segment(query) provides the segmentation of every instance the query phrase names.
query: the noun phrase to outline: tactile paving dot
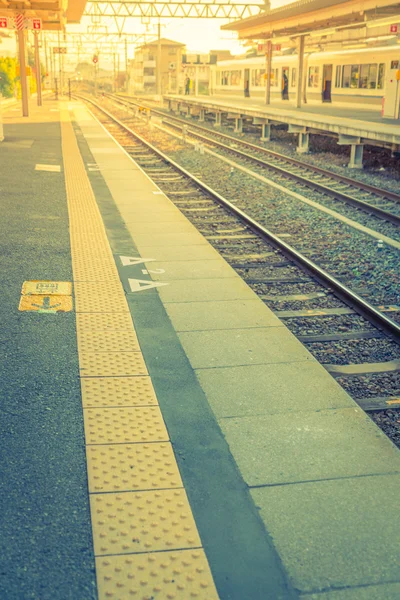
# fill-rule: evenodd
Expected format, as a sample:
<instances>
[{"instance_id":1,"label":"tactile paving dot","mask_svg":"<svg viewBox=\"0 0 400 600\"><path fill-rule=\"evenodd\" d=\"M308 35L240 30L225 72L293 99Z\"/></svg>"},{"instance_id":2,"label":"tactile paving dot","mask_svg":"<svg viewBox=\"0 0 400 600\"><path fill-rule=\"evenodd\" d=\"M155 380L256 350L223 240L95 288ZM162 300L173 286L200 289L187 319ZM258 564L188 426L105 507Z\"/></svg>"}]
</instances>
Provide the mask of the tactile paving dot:
<instances>
[{"instance_id":1,"label":"tactile paving dot","mask_svg":"<svg viewBox=\"0 0 400 600\"><path fill-rule=\"evenodd\" d=\"M90 500L94 540L95 555L122 554L193 548L201 547L201 543L186 494L184 489L168 490L98 494L90 494Z\"/></svg>"},{"instance_id":2,"label":"tactile paving dot","mask_svg":"<svg viewBox=\"0 0 400 600\"><path fill-rule=\"evenodd\" d=\"M75 291L75 303L77 312L125 312L128 308L127 302L125 297L121 291L117 291L114 293L105 292L98 295L91 293L87 295L80 291ZM75 287L86 282L81 282L75 281ZM111 282L104 282L105 288Z\"/></svg>"},{"instance_id":3,"label":"tactile paving dot","mask_svg":"<svg viewBox=\"0 0 400 600\"><path fill-rule=\"evenodd\" d=\"M121 353L101 352L97 353L93 352L83 352L79 354L80 372L81 377L90 376L97 377L106 376L121 376L148 375L142 354L139 352L125 352Z\"/></svg>"},{"instance_id":4,"label":"tactile paving dot","mask_svg":"<svg viewBox=\"0 0 400 600\"><path fill-rule=\"evenodd\" d=\"M99 407L135 406L157 405L158 403L150 377L146 376L140 376L136 377L86 378L81 378L82 394L82 402L84 408Z\"/></svg>"},{"instance_id":5,"label":"tactile paving dot","mask_svg":"<svg viewBox=\"0 0 400 600\"><path fill-rule=\"evenodd\" d=\"M140 351L139 343L135 332L134 332L132 327L130 331L109 331L95 332L92 330L79 331L78 339L79 352L115 352Z\"/></svg>"},{"instance_id":6,"label":"tactile paving dot","mask_svg":"<svg viewBox=\"0 0 400 600\"><path fill-rule=\"evenodd\" d=\"M175 457L170 443L157 443L139 444L128 445L118 444L111 445L87 446L87 451L89 486L90 493L127 491L132 491L183 487Z\"/></svg>"},{"instance_id":7,"label":"tactile paving dot","mask_svg":"<svg viewBox=\"0 0 400 600\"><path fill-rule=\"evenodd\" d=\"M111 556L96 558L96 568L99 600L123 600L127 599L138 600L218 600L218 596L204 551L198 549L124 556Z\"/></svg>"},{"instance_id":8,"label":"tactile paving dot","mask_svg":"<svg viewBox=\"0 0 400 600\"><path fill-rule=\"evenodd\" d=\"M123 290L121 282L112 281L107 283L103 282L85 282L77 282L74 287L76 295L89 296L101 296L105 294L109 294L112 295L118 293L123 294Z\"/></svg>"},{"instance_id":9,"label":"tactile paving dot","mask_svg":"<svg viewBox=\"0 0 400 600\"><path fill-rule=\"evenodd\" d=\"M159 407L130 407L128 408L118 408L84 409L84 419L86 442L88 444L126 443L139 442L151 442L168 441L169 437Z\"/></svg>"},{"instance_id":10,"label":"tactile paving dot","mask_svg":"<svg viewBox=\"0 0 400 600\"><path fill-rule=\"evenodd\" d=\"M132 329L133 327L131 316L129 312L123 313L81 313L76 315L77 329L79 335L88 329L95 331L112 330L116 331L121 330L123 331Z\"/></svg>"}]
</instances>

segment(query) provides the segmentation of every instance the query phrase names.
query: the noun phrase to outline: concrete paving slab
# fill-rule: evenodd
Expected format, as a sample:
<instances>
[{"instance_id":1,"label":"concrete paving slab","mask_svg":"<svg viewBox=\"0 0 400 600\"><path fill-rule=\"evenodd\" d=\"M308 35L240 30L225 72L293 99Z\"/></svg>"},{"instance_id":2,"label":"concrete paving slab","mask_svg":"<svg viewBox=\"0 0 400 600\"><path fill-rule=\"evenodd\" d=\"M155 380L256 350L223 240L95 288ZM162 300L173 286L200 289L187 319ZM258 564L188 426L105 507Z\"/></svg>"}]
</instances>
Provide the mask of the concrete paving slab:
<instances>
[{"instance_id":1,"label":"concrete paving slab","mask_svg":"<svg viewBox=\"0 0 400 600\"><path fill-rule=\"evenodd\" d=\"M163 222L154 222L154 220L143 222L136 221L131 223L130 228L130 232L134 234L139 233L165 233L166 231L169 233L189 233L193 232L198 233L194 226L186 220L180 220L175 218L174 221L167 224Z\"/></svg>"},{"instance_id":2,"label":"concrete paving slab","mask_svg":"<svg viewBox=\"0 0 400 600\"><path fill-rule=\"evenodd\" d=\"M358 587L339 590L318 594L313 594L301 595L301 598L304 598L308 600L398 600L400 597L400 583L396 582L397 583L392 583L362 587Z\"/></svg>"},{"instance_id":3,"label":"concrete paving slab","mask_svg":"<svg viewBox=\"0 0 400 600\"><path fill-rule=\"evenodd\" d=\"M187 246L184 250L179 246L166 246L161 250L159 246L155 247L151 246L141 248L141 251L144 256L152 256L156 252L160 253L166 261L209 260L220 258L219 254L215 249L208 245L199 245L197 246ZM172 214L170 218L174 218Z\"/></svg>"},{"instance_id":4,"label":"concrete paving slab","mask_svg":"<svg viewBox=\"0 0 400 600\"><path fill-rule=\"evenodd\" d=\"M214 367L235 366L254 364L262 364L310 360L315 361L311 354L302 346L291 333L283 327L267 327L269 328L189 332L180 332L179 337L193 368L197 369Z\"/></svg>"},{"instance_id":5,"label":"concrete paving slab","mask_svg":"<svg viewBox=\"0 0 400 600\"><path fill-rule=\"evenodd\" d=\"M160 288L158 292L164 304L171 302L185 302L221 300L252 299L257 298L256 294L239 278L227 278L222 285L219 279L204 279L200 282L196 280L175 281L173 285ZM153 247L153 256L158 247ZM143 252L142 246L139 251Z\"/></svg>"},{"instance_id":6,"label":"concrete paving slab","mask_svg":"<svg viewBox=\"0 0 400 600\"><path fill-rule=\"evenodd\" d=\"M281 322L260 300L238 300L234 301L179 303L170 303L166 305L167 312L177 332L186 331L191 331L227 329L237 329L259 327L282 326ZM247 386L250 382L247 379ZM218 388L218 381L215 382Z\"/></svg>"},{"instance_id":7,"label":"concrete paving slab","mask_svg":"<svg viewBox=\"0 0 400 600\"><path fill-rule=\"evenodd\" d=\"M260 514L295 587L302 592L314 592L350 586L358 586L394 582L400 579L399 555L400 551L400 521L398 517L398 501L400 494L400 479L398 475L383 475L260 488L251 490L251 494L260 510Z\"/></svg>"},{"instance_id":8,"label":"concrete paving slab","mask_svg":"<svg viewBox=\"0 0 400 600\"><path fill-rule=\"evenodd\" d=\"M129 209L131 208L120 207L120 212L126 223L132 224L141 223L156 223L165 224L166 228L171 223L183 223L187 221L182 215L172 210L165 210L159 211L154 209L152 214L150 211L136 211ZM130 228L130 232L133 233L133 232Z\"/></svg>"},{"instance_id":9,"label":"concrete paving slab","mask_svg":"<svg viewBox=\"0 0 400 600\"><path fill-rule=\"evenodd\" d=\"M91 148L92 153L95 157L98 155L102 155L102 160L104 161L104 155L120 155L121 153L120 148L116 147L115 144L109 140L99 141L96 142L97 146ZM115 162L111 158L111 165Z\"/></svg>"},{"instance_id":10,"label":"concrete paving slab","mask_svg":"<svg viewBox=\"0 0 400 600\"><path fill-rule=\"evenodd\" d=\"M237 274L223 259L214 259L216 260L194 261L157 261L151 264L151 271L164 270L164 273L152 272L152 279L156 281L166 281L190 279L209 279L214 278L219 279L234 278L238 278ZM224 285L223 280L220 285Z\"/></svg>"},{"instance_id":11,"label":"concrete paving slab","mask_svg":"<svg viewBox=\"0 0 400 600\"><path fill-rule=\"evenodd\" d=\"M110 190L113 194L113 197L117 204L122 207L127 206L137 209L147 209L152 206L157 207L161 210L174 210L178 212L176 208L170 203L169 203L163 198L153 193L152 189L140 190L129 187L125 189L118 183L113 184L109 184Z\"/></svg>"},{"instance_id":12,"label":"concrete paving slab","mask_svg":"<svg viewBox=\"0 0 400 600\"><path fill-rule=\"evenodd\" d=\"M208 244L207 240L199 233L195 232L190 233L164 233L134 234L134 242L140 251L141 246L147 246L151 245L156 246L165 246L169 245L173 246L180 245L184 246L191 245Z\"/></svg>"},{"instance_id":13,"label":"concrete paving slab","mask_svg":"<svg viewBox=\"0 0 400 600\"><path fill-rule=\"evenodd\" d=\"M336 382L333 378L327 376L326 370L316 362L308 361L306 362L295 362L288 364L258 365L212 369L202 369L197 371L197 375L217 418L261 415L308 410L320 410L332 408L354 407L354 402L350 397ZM166 309L169 314L169 307L178 305L166 305Z\"/></svg>"},{"instance_id":14,"label":"concrete paving slab","mask_svg":"<svg viewBox=\"0 0 400 600\"><path fill-rule=\"evenodd\" d=\"M219 423L246 483L250 486L271 485L282 483L299 482L393 472L400 473L400 453L382 432L360 408L354 407L313 412L309 411L261 416L220 419Z\"/></svg>"}]
</instances>

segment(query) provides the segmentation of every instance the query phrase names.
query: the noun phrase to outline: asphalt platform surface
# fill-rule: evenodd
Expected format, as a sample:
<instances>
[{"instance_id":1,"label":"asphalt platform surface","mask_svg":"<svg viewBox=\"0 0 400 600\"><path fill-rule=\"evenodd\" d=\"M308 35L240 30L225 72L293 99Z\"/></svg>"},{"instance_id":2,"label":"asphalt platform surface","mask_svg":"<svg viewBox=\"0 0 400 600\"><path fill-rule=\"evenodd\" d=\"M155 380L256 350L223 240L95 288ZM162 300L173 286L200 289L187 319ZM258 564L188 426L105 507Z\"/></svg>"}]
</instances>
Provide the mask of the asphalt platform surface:
<instances>
[{"instance_id":1,"label":"asphalt platform surface","mask_svg":"<svg viewBox=\"0 0 400 600\"><path fill-rule=\"evenodd\" d=\"M1 600L90 600L95 597L95 575L88 498L81 398L79 383L74 312L53 314L41 314L37 312L18 312L22 282L37 279L60 281L72 281L67 208L62 162L60 123L5 124L6 141L0 145L0 267L2 275L2 289L0 342L1 346L0 376L1 420L0 451L0 519L1 523L0 596ZM61 165L61 172L34 171L37 163Z\"/></svg>"}]
</instances>

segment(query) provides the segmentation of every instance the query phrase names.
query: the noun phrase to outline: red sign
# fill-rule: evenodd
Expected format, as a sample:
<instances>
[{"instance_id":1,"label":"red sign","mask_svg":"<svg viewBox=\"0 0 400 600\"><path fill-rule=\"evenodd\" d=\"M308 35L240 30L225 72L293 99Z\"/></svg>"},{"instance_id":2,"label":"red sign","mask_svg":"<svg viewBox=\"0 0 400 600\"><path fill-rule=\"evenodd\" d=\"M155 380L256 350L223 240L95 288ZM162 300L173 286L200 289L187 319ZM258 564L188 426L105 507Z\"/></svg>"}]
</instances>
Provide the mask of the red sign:
<instances>
[{"instance_id":1,"label":"red sign","mask_svg":"<svg viewBox=\"0 0 400 600\"><path fill-rule=\"evenodd\" d=\"M8 26L8 19L5 17L0 17L0 28L7 28Z\"/></svg>"},{"instance_id":2,"label":"red sign","mask_svg":"<svg viewBox=\"0 0 400 600\"><path fill-rule=\"evenodd\" d=\"M281 50L281 44L277 44L274 46L274 50L279 51Z\"/></svg>"},{"instance_id":3,"label":"red sign","mask_svg":"<svg viewBox=\"0 0 400 600\"><path fill-rule=\"evenodd\" d=\"M390 26L390 33L398 33L398 24L393 24L391 25Z\"/></svg>"},{"instance_id":4,"label":"red sign","mask_svg":"<svg viewBox=\"0 0 400 600\"><path fill-rule=\"evenodd\" d=\"M94 55L92 59L92 60L95 65L98 61L98 56L96 55Z\"/></svg>"},{"instance_id":5,"label":"red sign","mask_svg":"<svg viewBox=\"0 0 400 600\"><path fill-rule=\"evenodd\" d=\"M17 30L20 31L24 29L25 27L25 20L23 15L21 14L17 14L14 19Z\"/></svg>"},{"instance_id":6,"label":"red sign","mask_svg":"<svg viewBox=\"0 0 400 600\"><path fill-rule=\"evenodd\" d=\"M32 21L32 29L35 30L41 30L42 26L41 21L41 19L37 18L33 18Z\"/></svg>"}]
</instances>

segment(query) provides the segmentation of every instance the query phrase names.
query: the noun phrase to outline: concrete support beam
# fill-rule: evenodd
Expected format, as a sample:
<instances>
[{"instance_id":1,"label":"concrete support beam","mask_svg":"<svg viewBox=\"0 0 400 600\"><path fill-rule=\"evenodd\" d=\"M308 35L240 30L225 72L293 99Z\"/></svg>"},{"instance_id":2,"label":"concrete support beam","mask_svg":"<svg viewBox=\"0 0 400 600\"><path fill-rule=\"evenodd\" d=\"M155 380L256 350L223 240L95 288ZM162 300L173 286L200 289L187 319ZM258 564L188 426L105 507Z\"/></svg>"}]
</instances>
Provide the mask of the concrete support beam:
<instances>
[{"instance_id":1,"label":"concrete support beam","mask_svg":"<svg viewBox=\"0 0 400 600\"><path fill-rule=\"evenodd\" d=\"M271 137L271 124L269 123L263 123L262 126L262 130L261 141L270 141Z\"/></svg>"},{"instance_id":2,"label":"concrete support beam","mask_svg":"<svg viewBox=\"0 0 400 600\"><path fill-rule=\"evenodd\" d=\"M350 157L350 161L347 168L354 169L363 169L363 145L360 137L352 136L350 135L340 134L338 140L338 145L351 145Z\"/></svg>"},{"instance_id":3,"label":"concrete support beam","mask_svg":"<svg viewBox=\"0 0 400 600\"><path fill-rule=\"evenodd\" d=\"M243 119L240 117L235 119L235 125L234 132L242 133L243 129Z\"/></svg>"},{"instance_id":4,"label":"concrete support beam","mask_svg":"<svg viewBox=\"0 0 400 600\"><path fill-rule=\"evenodd\" d=\"M199 118L199 122L204 122L205 120L205 111L204 109L200 109Z\"/></svg>"},{"instance_id":5,"label":"concrete support beam","mask_svg":"<svg viewBox=\"0 0 400 600\"><path fill-rule=\"evenodd\" d=\"M271 131L271 124L269 119L265 119L257 117L253 117L253 124L256 125L261 125L261 141L270 141Z\"/></svg>"},{"instance_id":6,"label":"concrete support beam","mask_svg":"<svg viewBox=\"0 0 400 600\"><path fill-rule=\"evenodd\" d=\"M304 133L302 132L299 133L298 144L296 151L299 153L308 153L309 151L309 133L307 132Z\"/></svg>"},{"instance_id":7,"label":"concrete support beam","mask_svg":"<svg viewBox=\"0 0 400 600\"><path fill-rule=\"evenodd\" d=\"M352 144L351 147L350 157L350 161L348 165L348 168L353 169L362 169L363 167L363 145L361 144Z\"/></svg>"},{"instance_id":8,"label":"concrete support beam","mask_svg":"<svg viewBox=\"0 0 400 600\"><path fill-rule=\"evenodd\" d=\"M214 127L221 127L222 121L222 113L220 112L216 112L216 119L214 125Z\"/></svg>"},{"instance_id":9,"label":"concrete support beam","mask_svg":"<svg viewBox=\"0 0 400 600\"><path fill-rule=\"evenodd\" d=\"M297 133L299 136L298 141L298 145L296 149L298 153L309 153L309 132L307 127L294 124L289 124L288 131L290 133Z\"/></svg>"}]
</instances>

